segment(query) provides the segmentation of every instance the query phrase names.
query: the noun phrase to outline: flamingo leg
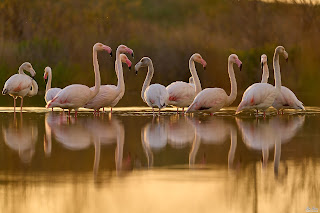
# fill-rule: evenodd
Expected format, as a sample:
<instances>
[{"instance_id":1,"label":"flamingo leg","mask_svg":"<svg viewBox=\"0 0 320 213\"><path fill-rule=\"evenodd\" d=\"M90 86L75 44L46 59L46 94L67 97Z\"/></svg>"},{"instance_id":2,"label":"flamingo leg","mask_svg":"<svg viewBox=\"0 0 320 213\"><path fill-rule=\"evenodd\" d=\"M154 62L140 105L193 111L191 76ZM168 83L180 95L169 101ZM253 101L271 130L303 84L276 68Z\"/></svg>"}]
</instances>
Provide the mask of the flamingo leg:
<instances>
[{"instance_id":1,"label":"flamingo leg","mask_svg":"<svg viewBox=\"0 0 320 213\"><path fill-rule=\"evenodd\" d=\"M258 117L258 109L256 109L256 114Z\"/></svg>"},{"instance_id":2,"label":"flamingo leg","mask_svg":"<svg viewBox=\"0 0 320 213\"><path fill-rule=\"evenodd\" d=\"M16 105L16 98L14 98L14 114L16 111L15 112Z\"/></svg>"},{"instance_id":3,"label":"flamingo leg","mask_svg":"<svg viewBox=\"0 0 320 213\"><path fill-rule=\"evenodd\" d=\"M182 109L182 114L184 114L184 106Z\"/></svg>"},{"instance_id":4,"label":"flamingo leg","mask_svg":"<svg viewBox=\"0 0 320 213\"><path fill-rule=\"evenodd\" d=\"M177 106L177 115L179 112L179 108Z\"/></svg>"},{"instance_id":5,"label":"flamingo leg","mask_svg":"<svg viewBox=\"0 0 320 213\"><path fill-rule=\"evenodd\" d=\"M284 112L284 108L281 113L283 116Z\"/></svg>"},{"instance_id":6,"label":"flamingo leg","mask_svg":"<svg viewBox=\"0 0 320 213\"><path fill-rule=\"evenodd\" d=\"M153 115L154 117L154 108L152 106Z\"/></svg>"},{"instance_id":7,"label":"flamingo leg","mask_svg":"<svg viewBox=\"0 0 320 213\"><path fill-rule=\"evenodd\" d=\"M70 119L70 117L71 109L69 109L68 115Z\"/></svg>"},{"instance_id":8,"label":"flamingo leg","mask_svg":"<svg viewBox=\"0 0 320 213\"><path fill-rule=\"evenodd\" d=\"M75 118L77 118L77 115L78 111L76 109L75 111Z\"/></svg>"},{"instance_id":9,"label":"flamingo leg","mask_svg":"<svg viewBox=\"0 0 320 213\"><path fill-rule=\"evenodd\" d=\"M160 117L160 107L158 112L159 114Z\"/></svg>"},{"instance_id":10,"label":"flamingo leg","mask_svg":"<svg viewBox=\"0 0 320 213\"><path fill-rule=\"evenodd\" d=\"M112 106L111 109L110 113L112 114Z\"/></svg>"},{"instance_id":11,"label":"flamingo leg","mask_svg":"<svg viewBox=\"0 0 320 213\"><path fill-rule=\"evenodd\" d=\"M52 107L52 111L53 113L53 109Z\"/></svg>"},{"instance_id":12,"label":"flamingo leg","mask_svg":"<svg viewBox=\"0 0 320 213\"><path fill-rule=\"evenodd\" d=\"M263 117L266 118L266 114L264 110Z\"/></svg>"},{"instance_id":13,"label":"flamingo leg","mask_svg":"<svg viewBox=\"0 0 320 213\"><path fill-rule=\"evenodd\" d=\"M23 101L23 96L21 99L21 109L20 109L22 113Z\"/></svg>"},{"instance_id":14,"label":"flamingo leg","mask_svg":"<svg viewBox=\"0 0 320 213\"><path fill-rule=\"evenodd\" d=\"M103 108L103 114L105 111L103 106Z\"/></svg>"}]
</instances>

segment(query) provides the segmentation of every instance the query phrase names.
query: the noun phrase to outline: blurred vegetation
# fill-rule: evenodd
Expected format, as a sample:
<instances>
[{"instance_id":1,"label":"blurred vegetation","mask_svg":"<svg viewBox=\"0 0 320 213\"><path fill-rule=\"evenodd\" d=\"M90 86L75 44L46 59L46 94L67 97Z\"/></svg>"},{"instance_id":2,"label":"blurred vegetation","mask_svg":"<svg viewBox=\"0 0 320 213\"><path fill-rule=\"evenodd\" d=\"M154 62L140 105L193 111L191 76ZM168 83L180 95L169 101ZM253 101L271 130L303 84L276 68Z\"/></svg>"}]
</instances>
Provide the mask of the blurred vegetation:
<instances>
[{"instance_id":1,"label":"blurred vegetation","mask_svg":"<svg viewBox=\"0 0 320 213\"><path fill-rule=\"evenodd\" d=\"M90 86L94 86L94 78L92 62L92 47L94 43L101 42L112 47L114 52L119 44L124 44L135 50L135 57L131 62L136 63L142 56L150 56L154 63L155 73L152 81L167 85L176 80L187 81L189 76L188 65L189 57L196 52L200 53L208 64L206 71L197 66L203 88L210 87L222 87L229 93L230 85L227 70L227 57L232 53L238 54L243 63L243 72L235 68L238 85L238 98L233 105L238 105L245 88L261 79L260 58L262 53L267 53L270 72L272 72L272 59L274 48L279 45L284 45L289 54L289 64L281 59L282 83L292 89L306 105L320 105L320 99L313 99L320 87L318 83L320 62L320 42L319 38L320 24L320 7L310 1L290 4L278 2L223 0L174 0L153 1L149 0L73 0L49 1L33 0L28 1L18 0L1 0L0 6L0 81L2 85L12 75L17 72L19 66L25 61L31 62L37 72L36 79L39 85L39 93L37 97L29 98L24 103L28 106L45 106L43 98L45 86L42 78L45 65L53 68L53 87L62 87L74 83L81 83ZM117 106L132 106L145 105L140 98L140 92L145 75L143 71L137 76L124 67L126 90L124 97ZM114 57L110 58L106 53L100 53L99 58L100 69L103 84L116 84L116 76L114 72ZM11 106L13 101L9 96L0 96L0 106ZM273 72L268 83L274 83Z\"/></svg>"}]
</instances>

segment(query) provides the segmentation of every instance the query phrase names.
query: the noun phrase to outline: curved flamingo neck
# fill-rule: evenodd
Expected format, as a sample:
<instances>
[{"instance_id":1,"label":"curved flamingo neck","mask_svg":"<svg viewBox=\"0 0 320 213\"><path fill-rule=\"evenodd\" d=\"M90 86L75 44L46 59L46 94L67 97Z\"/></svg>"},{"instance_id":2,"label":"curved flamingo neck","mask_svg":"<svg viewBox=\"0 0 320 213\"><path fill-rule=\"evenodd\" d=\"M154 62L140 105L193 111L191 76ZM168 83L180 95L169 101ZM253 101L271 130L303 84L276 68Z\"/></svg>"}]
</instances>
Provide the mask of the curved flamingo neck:
<instances>
[{"instance_id":1,"label":"curved flamingo neck","mask_svg":"<svg viewBox=\"0 0 320 213\"><path fill-rule=\"evenodd\" d=\"M100 89L101 82L100 75L98 60L97 55L97 49L96 51L93 47L93 62L95 77L95 87L91 94L92 97L91 98L95 97L98 93Z\"/></svg>"},{"instance_id":2,"label":"curved flamingo neck","mask_svg":"<svg viewBox=\"0 0 320 213\"><path fill-rule=\"evenodd\" d=\"M281 89L281 78L280 69L279 58L279 54L277 50L276 50L274 54L273 61L274 70L275 82L275 87L279 92Z\"/></svg>"},{"instance_id":3,"label":"curved flamingo neck","mask_svg":"<svg viewBox=\"0 0 320 213\"><path fill-rule=\"evenodd\" d=\"M150 87L149 86L154 73L154 69L152 61L150 59L150 62L148 66L148 72L144 82L143 85L141 93L142 100L145 102L147 101L145 100L144 95L146 88Z\"/></svg>"},{"instance_id":4,"label":"curved flamingo neck","mask_svg":"<svg viewBox=\"0 0 320 213\"><path fill-rule=\"evenodd\" d=\"M189 60L189 69L194 81L195 87L195 91L196 95L202 90L200 81L195 67L195 63L193 58L192 56Z\"/></svg>"},{"instance_id":5,"label":"curved flamingo neck","mask_svg":"<svg viewBox=\"0 0 320 213\"><path fill-rule=\"evenodd\" d=\"M229 96L228 97L227 105L225 106L227 106L233 103L236 98L237 94L237 84L234 72L233 65L233 61L232 63L229 59L228 64L228 70L231 86L231 92Z\"/></svg>"},{"instance_id":6,"label":"curved flamingo neck","mask_svg":"<svg viewBox=\"0 0 320 213\"><path fill-rule=\"evenodd\" d=\"M20 66L18 72L20 74L25 74L24 71L25 70L21 67L23 66Z\"/></svg>"},{"instance_id":7,"label":"curved flamingo neck","mask_svg":"<svg viewBox=\"0 0 320 213\"><path fill-rule=\"evenodd\" d=\"M33 96L37 94L38 92L38 85L36 81L32 79L32 85L31 89L28 93L27 95L29 96Z\"/></svg>"},{"instance_id":8,"label":"curved flamingo neck","mask_svg":"<svg viewBox=\"0 0 320 213\"><path fill-rule=\"evenodd\" d=\"M50 69L48 72L48 80L46 86L46 92L50 89L51 89L52 75L52 73Z\"/></svg>"},{"instance_id":9,"label":"curved flamingo neck","mask_svg":"<svg viewBox=\"0 0 320 213\"><path fill-rule=\"evenodd\" d=\"M117 85L116 89L119 94L123 92L124 92L125 88L123 76L123 69L121 60L120 51L117 50L116 55L116 69L117 79L118 77Z\"/></svg>"},{"instance_id":10,"label":"curved flamingo neck","mask_svg":"<svg viewBox=\"0 0 320 213\"><path fill-rule=\"evenodd\" d=\"M263 66L263 71L261 83L267 83L268 81L269 75L269 71L267 63L266 62Z\"/></svg>"}]
</instances>

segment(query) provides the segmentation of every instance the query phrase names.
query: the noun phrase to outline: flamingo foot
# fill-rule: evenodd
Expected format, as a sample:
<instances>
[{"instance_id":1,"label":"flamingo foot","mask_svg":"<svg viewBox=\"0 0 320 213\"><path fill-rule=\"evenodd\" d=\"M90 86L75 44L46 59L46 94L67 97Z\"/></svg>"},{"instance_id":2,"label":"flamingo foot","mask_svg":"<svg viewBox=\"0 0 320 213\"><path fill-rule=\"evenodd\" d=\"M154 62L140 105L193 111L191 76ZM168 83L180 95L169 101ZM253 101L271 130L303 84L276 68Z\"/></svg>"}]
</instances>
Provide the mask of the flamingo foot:
<instances>
[{"instance_id":1,"label":"flamingo foot","mask_svg":"<svg viewBox=\"0 0 320 213\"><path fill-rule=\"evenodd\" d=\"M266 118L266 114L264 110L263 117Z\"/></svg>"},{"instance_id":2,"label":"flamingo foot","mask_svg":"<svg viewBox=\"0 0 320 213\"><path fill-rule=\"evenodd\" d=\"M179 112L179 108L177 106L177 115Z\"/></svg>"},{"instance_id":3,"label":"flamingo foot","mask_svg":"<svg viewBox=\"0 0 320 213\"><path fill-rule=\"evenodd\" d=\"M104 106L103 108L103 113L105 113Z\"/></svg>"},{"instance_id":4,"label":"flamingo foot","mask_svg":"<svg viewBox=\"0 0 320 213\"><path fill-rule=\"evenodd\" d=\"M281 113L283 116L284 114L284 108Z\"/></svg>"}]
</instances>

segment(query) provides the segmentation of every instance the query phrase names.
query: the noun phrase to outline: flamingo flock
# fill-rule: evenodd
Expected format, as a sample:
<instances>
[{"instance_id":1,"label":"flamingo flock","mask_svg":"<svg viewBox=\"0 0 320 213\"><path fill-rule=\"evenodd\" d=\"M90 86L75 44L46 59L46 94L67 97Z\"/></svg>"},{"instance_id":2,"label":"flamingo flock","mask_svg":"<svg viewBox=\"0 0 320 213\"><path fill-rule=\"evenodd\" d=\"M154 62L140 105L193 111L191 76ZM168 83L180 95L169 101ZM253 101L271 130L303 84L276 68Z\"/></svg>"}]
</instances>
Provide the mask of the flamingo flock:
<instances>
[{"instance_id":1,"label":"flamingo flock","mask_svg":"<svg viewBox=\"0 0 320 213\"><path fill-rule=\"evenodd\" d=\"M231 87L230 95L229 96L223 88L207 88L202 90L200 80L196 68L195 62L201 64L205 70L207 63L198 52L190 57L189 64L189 68L191 75L189 82L175 81L166 87L158 83L150 84L154 73L154 67L151 58L147 57L143 57L135 66L136 75L142 67L147 67L147 74L142 86L141 95L142 100L150 107L155 115L154 108L158 108L159 116L163 107L170 106L177 107L177 114L181 107L184 114L184 108L187 108L186 113L205 112L211 115L234 102L237 96L237 83L234 68L234 63L241 72L242 67L242 63L236 54L231 54L228 58L228 71ZM119 45L116 51L115 68L115 72L118 80L117 85L101 85L100 71L98 60L98 52L106 51L112 57L112 49L108 46L101 43L96 43L93 47L93 69L95 77L95 84L92 88L81 84L73 84L62 88L51 88L52 78L52 70L49 66L44 69L44 78L47 82L45 92L46 108L51 108L58 107L69 111L68 116L73 109L77 118L78 109L82 107L93 110L95 115L99 115L101 108L107 107L111 107L111 111L123 97L125 92L125 87L122 62L127 64L128 68L131 68L132 63L126 54L134 56L133 50L124 45ZM278 46L275 50L273 58L273 62L275 81L275 85L268 84L269 72L267 61L267 57L264 53L261 58L262 79L260 83L255 83L248 87L244 93L241 101L236 110L236 115L246 110L256 110L257 116L260 110L265 118L265 111L271 107L276 109L278 113L283 113L284 109L298 109L305 110L303 104L291 90L281 84L280 64L279 60L280 54L288 61L288 54L283 46ZM18 73L11 76L5 83L2 93L4 95L8 94L14 98L14 113L16 110L16 98L21 97L21 113L22 111L24 96L32 97L38 93L38 83L33 79L36 73L32 66L29 62L25 62L19 68ZM30 72L31 76L27 75L24 71Z\"/></svg>"}]
</instances>

